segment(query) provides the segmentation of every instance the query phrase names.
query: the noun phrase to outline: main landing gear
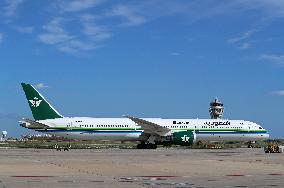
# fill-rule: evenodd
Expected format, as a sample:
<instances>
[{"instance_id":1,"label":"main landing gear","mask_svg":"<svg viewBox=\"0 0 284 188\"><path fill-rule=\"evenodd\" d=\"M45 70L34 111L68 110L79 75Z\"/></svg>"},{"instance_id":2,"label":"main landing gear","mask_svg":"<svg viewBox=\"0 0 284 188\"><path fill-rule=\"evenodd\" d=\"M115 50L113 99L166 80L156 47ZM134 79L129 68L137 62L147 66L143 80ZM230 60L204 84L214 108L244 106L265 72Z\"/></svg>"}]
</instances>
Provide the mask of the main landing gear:
<instances>
[{"instance_id":1,"label":"main landing gear","mask_svg":"<svg viewBox=\"0 0 284 188\"><path fill-rule=\"evenodd\" d=\"M254 148L255 147L255 143L257 142L253 141L249 141L248 144L248 148Z\"/></svg>"},{"instance_id":2,"label":"main landing gear","mask_svg":"<svg viewBox=\"0 0 284 188\"><path fill-rule=\"evenodd\" d=\"M156 149L157 147L157 145L155 144L142 142L141 143L137 145L137 149Z\"/></svg>"}]
</instances>

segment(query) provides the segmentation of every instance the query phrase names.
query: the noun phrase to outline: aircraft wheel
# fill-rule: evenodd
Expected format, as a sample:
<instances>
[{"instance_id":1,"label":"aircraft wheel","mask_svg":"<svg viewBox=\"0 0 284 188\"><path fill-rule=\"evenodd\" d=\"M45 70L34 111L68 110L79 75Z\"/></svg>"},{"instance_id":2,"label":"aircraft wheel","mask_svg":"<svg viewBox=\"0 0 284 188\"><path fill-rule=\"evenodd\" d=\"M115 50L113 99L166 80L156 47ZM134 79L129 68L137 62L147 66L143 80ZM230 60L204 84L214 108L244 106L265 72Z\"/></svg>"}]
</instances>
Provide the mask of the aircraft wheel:
<instances>
[{"instance_id":1,"label":"aircraft wheel","mask_svg":"<svg viewBox=\"0 0 284 188\"><path fill-rule=\"evenodd\" d=\"M147 144L143 143L141 143L137 145L137 149L156 149L157 147L157 145L155 144L150 144L152 143Z\"/></svg>"},{"instance_id":2,"label":"aircraft wheel","mask_svg":"<svg viewBox=\"0 0 284 188\"><path fill-rule=\"evenodd\" d=\"M150 143L146 145L146 149L152 149L152 143L151 145Z\"/></svg>"},{"instance_id":3,"label":"aircraft wheel","mask_svg":"<svg viewBox=\"0 0 284 188\"><path fill-rule=\"evenodd\" d=\"M143 143L141 143L137 145L137 149L146 149L146 144L142 142Z\"/></svg>"},{"instance_id":4,"label":"aircraft wheel","mask_svg":"<svg viewBox=\"0 0 284 188\"><path fill-rule=\"evenodd\" d=\"M157 145L155 144L148 143L150 144L147 144L146 148L149 149L156 149L157 147Z\"/></svg>"},{"instance_id":5,"label":"aircraft wheel","mask_svg":"<svg viewBox=\"0 0 284 188\"><path fill-rule=\"evenodd\" d=\"M156 144L152 144L152 149L157 149L157 145Z\"/></svg>"}]
</instances>

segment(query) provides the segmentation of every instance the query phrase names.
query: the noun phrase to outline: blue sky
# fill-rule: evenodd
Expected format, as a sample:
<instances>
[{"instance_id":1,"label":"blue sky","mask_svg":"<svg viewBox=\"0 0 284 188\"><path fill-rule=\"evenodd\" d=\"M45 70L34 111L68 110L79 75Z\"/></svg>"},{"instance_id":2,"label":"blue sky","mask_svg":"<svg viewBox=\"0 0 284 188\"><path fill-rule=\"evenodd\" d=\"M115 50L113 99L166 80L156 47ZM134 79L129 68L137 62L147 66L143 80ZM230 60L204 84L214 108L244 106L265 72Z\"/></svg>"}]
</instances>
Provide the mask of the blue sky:
<instances>
[{"instance_id":1,"label":"blue sky","mask_svg":"<svg viewBox=\"0 0 284 188\"><path fill-rule=\"evenodd\" d=\"M133 1L129 0L114 1L106 0L54 0L50 1L14 0L2 0L0 4L0 48L1 70L0 130L7 130L9 135L16 136L30 132L18 126L18 121L23 117L32 117L20 85L21 81L34 84L53 105L58 111L67 116L119 117L126 114L144 117L186 118L209 118L208 110L209 102L218 96L225 104L225 118L250 120L259 123L269 130L272 137L284 138L284 46L284 25L284 0L234 0L230 1L210 0L201 1L179 0L174 1L158 0Z\"/></svg>"}]
</instances>

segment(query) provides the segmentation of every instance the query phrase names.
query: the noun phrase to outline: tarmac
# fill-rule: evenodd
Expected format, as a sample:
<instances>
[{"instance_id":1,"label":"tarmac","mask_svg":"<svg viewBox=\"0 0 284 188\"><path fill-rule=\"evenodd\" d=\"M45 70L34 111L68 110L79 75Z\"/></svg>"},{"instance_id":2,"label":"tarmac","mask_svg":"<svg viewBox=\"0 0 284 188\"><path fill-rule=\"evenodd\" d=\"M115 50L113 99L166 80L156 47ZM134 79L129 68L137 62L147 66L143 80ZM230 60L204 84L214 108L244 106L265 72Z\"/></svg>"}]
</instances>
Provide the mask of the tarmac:
<instances>
[{"instance_id":1,"label":"tarmac","mask_svg":"<svg viewBox=\"0 0 284 188\"><path fill-rule=\"evenodd\" d=\"M262 148L219 149L171 149L159 148L154 150L120 149L93 149L62 151L43 149L0 149L0 188L19 188L34 187L38 188L53 187L82 187L87 188L91 187L108 188L113 187L117 188L140 187L175 187L179 188L184 187L249 187L284 187L284 154L265 154Z\"/></svg>"}]
</instances>

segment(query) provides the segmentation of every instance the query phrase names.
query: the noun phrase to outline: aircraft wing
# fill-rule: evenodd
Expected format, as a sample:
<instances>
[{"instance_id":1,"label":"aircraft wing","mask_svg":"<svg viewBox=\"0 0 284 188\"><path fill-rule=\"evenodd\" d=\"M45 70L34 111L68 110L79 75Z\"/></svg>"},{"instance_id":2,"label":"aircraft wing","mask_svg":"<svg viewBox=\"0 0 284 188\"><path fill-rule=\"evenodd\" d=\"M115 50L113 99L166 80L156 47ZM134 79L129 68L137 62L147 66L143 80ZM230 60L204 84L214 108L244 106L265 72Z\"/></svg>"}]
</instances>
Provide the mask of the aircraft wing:
<instances>
[{"instance_id":1,"label":"aircraft wing","mask_svg":"<svg viewBox=\"0 0 284 188\"><path fill-rule=\"evenodd\" d=\"M24 120L20 121L20 125L23 127L31 129L45 129L50 128L49 126L38 122L33 120L27 119L22 119Z\"/></svg>"},{"instance_id":2,"label":"aircraft wing","mask_svg":"<svg viewBox=\"0 0 284 188\"><path fill-rule=\"evenodd\" d=\"M170 129L157 124L149 121L147 121L143 119L130 116L124 116L128 118L140 126L141 126L141 127L144 131L144 133L152 134L156 134L160 136L165 136L171 131Z\"/></svg>"}]
</instances>

